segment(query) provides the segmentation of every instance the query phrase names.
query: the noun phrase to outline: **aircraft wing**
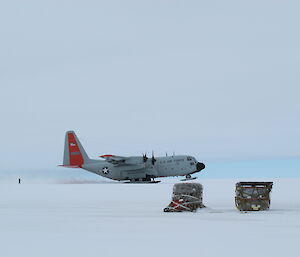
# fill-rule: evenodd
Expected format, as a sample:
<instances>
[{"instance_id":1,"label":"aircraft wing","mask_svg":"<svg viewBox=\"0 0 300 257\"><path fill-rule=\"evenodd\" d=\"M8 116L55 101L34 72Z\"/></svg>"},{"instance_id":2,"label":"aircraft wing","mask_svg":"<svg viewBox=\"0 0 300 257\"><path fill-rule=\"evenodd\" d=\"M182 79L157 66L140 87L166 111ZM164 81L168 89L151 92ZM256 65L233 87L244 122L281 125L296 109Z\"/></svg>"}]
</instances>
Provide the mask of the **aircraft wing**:
<instances>
[{"instance_id":1,"label":"aircraft wing","mask_svg":"<svg viewBox=\"0 0 300 257\"><path fill-rule=\"evenodd\" d=\"M106 161L116 165L118 164L125 163L125 161L129 158L127 157L112 155L100 155L102 156L98 156L105 159Z\"/></svg>"},{"instance_id":2,"label":"aircraft wing","mask_svg":"<svg viewBox=\"0 0 300 257\"><path fill-rule=\"evenodd\" d=\"M113 155L101 155L103 156L98 156L105 159L106 161L111 163L117 166L130 166L131 168L140 169L145 168L145 162L143 159L143 157L137 156L126 157Z\"/></svg>"}]
</instances>

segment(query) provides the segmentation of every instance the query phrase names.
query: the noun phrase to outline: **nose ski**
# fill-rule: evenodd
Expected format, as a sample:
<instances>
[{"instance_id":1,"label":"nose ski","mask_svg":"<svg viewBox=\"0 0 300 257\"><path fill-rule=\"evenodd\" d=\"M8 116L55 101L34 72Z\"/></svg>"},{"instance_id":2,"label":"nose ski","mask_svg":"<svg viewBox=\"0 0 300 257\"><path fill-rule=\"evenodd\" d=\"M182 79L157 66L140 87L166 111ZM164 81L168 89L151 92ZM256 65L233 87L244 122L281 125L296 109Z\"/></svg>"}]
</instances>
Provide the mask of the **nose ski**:
<instances>
[{"instance_id":1,"label":"nose ski","mask_svg":"<svg viewBox=\"0 0 300 257\"><path fill-rule=\"evenodd\" d=\"M181 181L188 181L197 179L197 177L192 177L191 174L187 174L189 175L186 175L185 179L181 179Z\"/></svg>"}]
</instances>

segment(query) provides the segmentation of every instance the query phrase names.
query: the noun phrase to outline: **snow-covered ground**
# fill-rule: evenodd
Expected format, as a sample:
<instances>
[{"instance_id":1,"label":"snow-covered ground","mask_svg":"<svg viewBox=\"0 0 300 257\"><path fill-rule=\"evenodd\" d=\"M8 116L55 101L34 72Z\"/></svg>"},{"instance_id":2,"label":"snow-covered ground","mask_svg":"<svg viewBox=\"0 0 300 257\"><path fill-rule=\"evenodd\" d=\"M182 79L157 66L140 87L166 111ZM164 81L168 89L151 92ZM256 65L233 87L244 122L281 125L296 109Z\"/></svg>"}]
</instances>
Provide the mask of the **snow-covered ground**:
<instances>
[{"instance_id":1,"label":"snow-covered ground","mask_svg":"<svg viewBox=\"0 0 300 257\"><path fill-rule=\"evenodd\" d=\"M204 203L209 208L201 210L196 213L164 213L162 209L170 203L173 184L179 180L166 180L158 184L127 184L108 182L89 184L0 184L0 256L7 257L76 257L103 256L101 257L120 256L173 257L177 256L230 257L240 256L249 257L257 256L288 257L299 256L300 222L300 179L268 179L264 181L274 181L271 208L268 212L241 213L236 210L234 204L234 196L235 182L240 180L224 179L203 179L198 181L204 185Z\"/></svg>"}]
</instances>

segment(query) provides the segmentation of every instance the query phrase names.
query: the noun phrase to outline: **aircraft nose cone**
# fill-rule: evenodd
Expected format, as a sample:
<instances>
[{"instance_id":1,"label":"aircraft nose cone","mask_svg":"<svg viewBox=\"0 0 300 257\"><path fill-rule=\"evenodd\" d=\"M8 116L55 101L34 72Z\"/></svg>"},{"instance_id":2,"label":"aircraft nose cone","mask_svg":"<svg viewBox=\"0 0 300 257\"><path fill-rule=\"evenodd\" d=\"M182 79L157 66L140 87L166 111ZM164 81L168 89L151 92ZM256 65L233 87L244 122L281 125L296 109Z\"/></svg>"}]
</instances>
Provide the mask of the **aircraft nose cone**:
<instances>
[{"instance_id":1,"label":"aircraft nose cone","mask_svg":"<svg viewBox=\"0 0 300 257\"><path fill-rule=\"evenodd\" d=\"M197 161L196 167L197 171L201 171L201 170L205 169L205 164L198 162Z\"/></svg>"}]
</instances>

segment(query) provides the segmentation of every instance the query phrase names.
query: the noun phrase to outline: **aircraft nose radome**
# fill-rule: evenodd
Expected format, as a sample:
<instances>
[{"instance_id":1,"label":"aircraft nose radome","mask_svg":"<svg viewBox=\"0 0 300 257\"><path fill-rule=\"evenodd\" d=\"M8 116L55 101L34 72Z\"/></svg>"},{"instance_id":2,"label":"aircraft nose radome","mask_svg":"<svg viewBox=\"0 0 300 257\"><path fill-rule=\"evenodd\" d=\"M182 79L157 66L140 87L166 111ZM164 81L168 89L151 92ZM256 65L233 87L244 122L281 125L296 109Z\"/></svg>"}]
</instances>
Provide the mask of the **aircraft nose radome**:
<instances>
[{"instance_id":1,"label":"aircraft nose radome","mask_svg":"<svg viewBox=\"0 0 300 257\"><path fill-rule=\"evenodd\" d=\"M205 164L198 162L197 161L196 167L197 171L201 171L201 170L205 169Z\"/></svg>"}]
</instances>

